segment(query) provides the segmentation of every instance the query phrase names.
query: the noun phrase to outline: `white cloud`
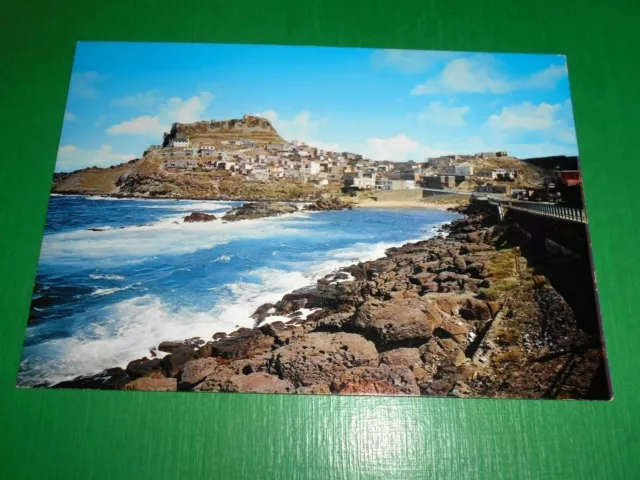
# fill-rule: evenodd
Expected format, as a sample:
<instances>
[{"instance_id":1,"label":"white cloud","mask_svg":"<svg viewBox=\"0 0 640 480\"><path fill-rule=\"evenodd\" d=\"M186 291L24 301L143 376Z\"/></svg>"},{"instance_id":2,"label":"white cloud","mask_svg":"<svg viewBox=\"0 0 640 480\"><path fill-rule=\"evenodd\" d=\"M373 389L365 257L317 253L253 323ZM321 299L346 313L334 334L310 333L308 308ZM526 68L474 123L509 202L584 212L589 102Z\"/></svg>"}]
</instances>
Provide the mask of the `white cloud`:
<instances>
[{"instance_id":1,"label":"white cloud","mask_svg":"<svg viewBox=\"0 0 640 480\"><path fill-rule=\"evenodd\" d=\"M109 127L106 131L109 134L132 134L158 137L169 130L172 123L191 123L202 119L205 112L211 102L215 98L213 94L209 92L200 92L200 94L184 100L178 97L171 98L161 107L158 115L142 115Z\"/></svg>"},{"instance_id":2,"label":"white cloud","mask_svg":"<svg viewBox=\"0 0 640 480\"><path fill-rule=\"evenodd\" d=\"M489 55L479 55L471 58L458 58L451 61L436 75L411 89L411 95L424 95L462 93L486 93L501 94L516 90L545 89L551 89L555 87L556 83L567 75L566 65L552 65L527 77L511 79L501 72L496 61Z\"/></svg>"},{"instance_id":3,"label":"white cloud","mask_svg":"<svg viewBox=\"0 0 640 480\"><path fill-rule=\"evenodd\" d=\"M104 77L95 71L89 71L87 72L81 72L72 74L70 85L70 93L76 96L86 98L93 98L97 96L98 92L96 86L96 84L104 80Z\"/></svg>"},{"instance_id":4,"label":"white cloud","mask_svg":"<svg viewBox=\"0 0 640 480\"><path fill-rule=\"evenodd\" d=\"M394 136L387 138L374 137L367 140L366 144L360 150L364 156L376 160L406 161L407 160L424 161L424 157L441 155L448 152L441 150L428 147L402 133L399 133ZM354 153L359 153L356 149Z\"/></svg>"},{"instance_id":5,"label":"white cloud","mask_svg":"<svg viewBox=\"0 0 640 480\"><path fill-rule=\"evenodd\" d=\"M446 105L440 101L432 101L426 109L418 115L418 122L424 124L430 124L435 126L456 127L464 126L466 123L464 118L471 110L469 106L463 106L455 107Z\"/></svg>"},{"instance_id":6,"label":"white cloud","mask_svg":"<svg viewBox=\"0 0 640 480\"><path fill-rule=\"evenodd\" d=\"M256 113L255 116L256 116L268 119L271 122L275 122L278 118L278 114L276 111L272 110L265 110L267 111Z\"/></svg>"},{"instance_id":7,"label":"white cloud","mask_svg":"<svg viewBox=\"0 0 640 480\"><path fill-rule=\"evenodd\" d=\"M79 148L72 144L59 147L55 170L66 172L94 166L103 167L107 167L137 158L134 153L122 154L113 152L112 147L107 144L102 145L101 148L95 150Z\"/></svg>"},{"instance_id":8,"label":"white cloud","mask_svg":"<svg viewBox=\"0 0 640 480\"><path fill-rule=\"evenodd\" d=\"M66 110L64 114L64 121L73 121L77 120L77 117L73 112Z\"/></svg>"},{"instance_id":9,"label":"white cloud","mask_svg":"<svg viewBox=\"0 0 640 480\"><path fill-rule=\"evenodd\" d=\"M154 89L149 91L143 92L130 95L117 99L112 100L110 103L112 106L121 107L140 108L144 108L153 106L157 104L159 100Z\"/></svg>"},{"instance_id":10,"label":"white cloud","mask_svg":"<svg viewBox=\"0 0 640 480\"><path fill-rule=\"evenodd\" d=\"M158 116L143 115L121 123L113 125L105 131L109 134L127 134L142 135L159 136L170 130L170 125L163 124Z\"/></svg>"},{"instance_id":11,"label":"white cloud","mask_svg":"<svg viewBox=\"0 0 640 480\"><path fill-rule=\"evenodd\" d=\"M204 91L199 94L186 100L176 97L170 98L165 106L161 108L160 116L166 119L171 123L189 123L201 120L206 109L215 97L212 93Z\"/></svg>"},{"instance_id":12,"label":"white cloud","mask_svg":"<svg viewBox=\"0 0 640 480\"><path fill-rule=\"evenodd\" d=\"M417 73L426 71L441 61L451 58L455 53L451 52L407 50L385 49L374 51L372 55L372 65L379 68L384 67L394 69L406 73Z\"/></svg>"},{"instance_id":13,"label":"white cloud","mask_svg":"<svg viewBox=\"0 0 640 480\"><path fill-rule=\"evenodd\" d=\"M501 130L546 130L552 128L557 122L556 116L562 107L558 104L539 103L539 105L535 105L530 102L523 102L525 103L503 107L500 114L491 115L487 121L486 126L492 129Z\"/></svg>"}]
</instances>

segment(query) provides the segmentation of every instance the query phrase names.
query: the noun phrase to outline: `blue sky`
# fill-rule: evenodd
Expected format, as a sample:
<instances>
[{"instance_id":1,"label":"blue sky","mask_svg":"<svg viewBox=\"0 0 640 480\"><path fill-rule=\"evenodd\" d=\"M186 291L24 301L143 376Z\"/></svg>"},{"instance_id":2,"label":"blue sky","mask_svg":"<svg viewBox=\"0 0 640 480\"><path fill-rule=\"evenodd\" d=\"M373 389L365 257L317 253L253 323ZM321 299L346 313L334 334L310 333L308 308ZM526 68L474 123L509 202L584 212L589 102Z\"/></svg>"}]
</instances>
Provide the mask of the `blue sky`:
<instances>
[{"instance_id":1,"label":"blue sky","mask_svg":"<svg viewBox=\"0 0 640 480\"><path fill-rule=\"evenodd\" d=\"M577 149L565 57L555 55L499 54L342 48L197 44L79 42L77 46L56 170L67 171L95 165L104 167L139 157L148 145L162 143L162 134L174 122L191 122L203 119L239 118L248 113L268 117L285 140L301 140L326 149L357 152L374 159L423 161L425 157L451 153L472 153L489 150L505 150L521 158L558 154L577 155Z\"/></svg>"}]
</instances>

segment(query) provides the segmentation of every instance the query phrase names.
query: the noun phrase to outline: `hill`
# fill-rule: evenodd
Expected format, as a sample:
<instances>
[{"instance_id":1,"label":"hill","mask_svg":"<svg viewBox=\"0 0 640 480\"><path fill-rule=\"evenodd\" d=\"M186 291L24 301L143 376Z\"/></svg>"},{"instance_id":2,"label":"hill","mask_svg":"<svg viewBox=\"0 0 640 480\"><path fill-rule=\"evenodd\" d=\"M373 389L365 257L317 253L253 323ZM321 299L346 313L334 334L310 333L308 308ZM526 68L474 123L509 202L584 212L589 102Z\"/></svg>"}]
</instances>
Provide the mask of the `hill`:
<instances>
[{"instance_id":1,"label":"hill","mask_svg":"<svg viewBox=\"0 0 640 480\"><path fill-rule=\"evenodd\" d=\"M257 143L284 143L285 141L277 132L268 119L250 115L246 115L241 119L234 119L219 121L201 121L188 124L174 123L170 132L166 133L164 137L163 147L168 147L176 137L183 135L189 137L190 145L197 146L205 144L218 146L223 140L251 140Z\"/></svg>"},{"instance_id":2,"label":"hill","mask_svg":"<svg viewBox=\"0 0 640 480\"><path fill-rule=\"evenodd\" d=\"M577 156L566 156L562 155L560 156L555 156L543 157L524 159L523 161L529 164L548 170L578 170L579 168Z\"/></svg>"}]
</instances>

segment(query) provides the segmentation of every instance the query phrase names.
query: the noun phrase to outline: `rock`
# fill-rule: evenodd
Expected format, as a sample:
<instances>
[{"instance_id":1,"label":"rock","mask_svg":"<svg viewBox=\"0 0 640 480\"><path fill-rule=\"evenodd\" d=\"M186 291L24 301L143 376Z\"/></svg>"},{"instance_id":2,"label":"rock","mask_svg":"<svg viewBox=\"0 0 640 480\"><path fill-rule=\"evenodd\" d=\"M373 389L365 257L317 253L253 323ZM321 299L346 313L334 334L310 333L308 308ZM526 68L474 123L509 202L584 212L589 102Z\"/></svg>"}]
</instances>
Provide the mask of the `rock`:
<instances>
[{"instance_id":1,"label":"rock","mask_svg":"<svg viewBox=\"0 0 640 480\"><path fill-rule=\"evenodd\" d=\"M437 295L434 299L439 310L450 315L458 315L460 306L460 299L452 295Z\"/></svg>"},{"instance_id":2,"label":"rock","mask_svg":"<svg viewBox=\"0 0 640 480\"><path fill-rule=\"evenodd\" d=\"M443 339L452 339L458 343L467 343L467 336L470 329L468 325L463 322L459 322L463 325L456 324L453 320L443 324L439 327L434 330L434 336Z\"/></svg>"},{"instance_id":3,"label":"rock","mask_svg":"<svg viewBox=\"0 0 640 480\"><path fill-rule=\"evenodd\" d=\"M216 369L201 382L194 387L192 391L201 392L217 392L221 391L221 388L224 383L233 376L237 374L232 368L226 365L219 365Z\"/></svg>"},{"instance_id":4,"label":"rock","mask_svg":"<svg viewBox=\"0 0 640 480\"><path fill-rule=\"evenodd\" d=\"M385 348L418 346L428 341L433 331L441 322L442 318L435 304L426 302L416 299L399 299L391 302L372 299L364 303L357 311L354 319L349 326L371 339L377 344Z\"/></svg>"},{"instance_id":5,"label":"rock","mask_svg":"<svg viewBox=\"0 0 640 480\"><path fill-rule=\"evenodd\" d=\"M123 387L125 390L148 391L177 391L177 380L174 378L157 378L143 377L132 381Z\"/></svg>"},{"instance_id":6,"label":"rock","mask_svg":"<svg viewBox=\"0 0 640 480\"><path fill-rule=\"evenodd\" d=\"M282 378L290 380L297 387L321 384L329 384L336 376L350 368L378 364L378 353L373 343L368 341L360 335L342 332L338 333L314 332L299 338L273 352L273 356L268 370Z\"/></svg>"},{"instance_id":7,"label":"rock","mask_svg":"<svg viewBox=\"0 0 640 480\"><path fill-rule=\"evenodd\" d=\"M415 366L419 366L423 364L419 349L415 348L400 348L398 349L392 350L382 353L380 356L381 363L394 367L400 366L401 367L406 367L411 369Z\"/></svg>"},{"instance_id":8,"label":"rock","mask_svg":"<svg viewBox=\"0 0 640 480\"><path fill-rule=\"evenodd\" d=\"M208 222L212 221L216 219L215 215L198 212L194 212L189 215L184 217L183 221L186 223L203 222Z\"/></svg>"},{"instance_id":9,"label":"rock","mask_svg":"<svg viewBox=\"0 0 640 480\"><path fill-rule=\"evenodd\" d=\"M219 340L219 339L227 337L227 333L223 332L218 332L214 334L212 338L215 340Z\"/></svg>"},{"instance_id":10,"label":"rock","mask_svg":"<svg viewBox=\"0 0 640 480\"><path fill-rule=\"evenodd\" d=\"M279 202L260 202L256 203L247 203L239 207L234 208L228 211L224 218L227 221L235 221L268 217L297 212L298 208L295 206L287 203Z\"/></svg>"},{"instance_id":11,"label":"rock","mask_svg":"<svg viewBox=\"0 0 640 480\"><path fill-rule=\"evenodd\" d=\"M131 379L124 369L116 367L101 372L95 375L79 377L52 385L53 389L64 388L101 389L111 390L120 389L125 385L130 382Z\"/></svg>"},{"instance_id":12,"label":"rock","mask_svg":"<svg viewBox=\"0 0 640 480\"><path fill-rule=\"evenodd\" d=\"M413 375L410 370L405 368L400 370L391 369L388 365L383 364L375 367L369 366L359 367L348 370L343 373L332 382L331 388L334 393L346 395L420 395L420 390Z\"/></svg>"},{"instance_id":13,"label":"rock","mask_svg":"<svg viewBox=\"0 0 640 480\"><path fill-rule=\"evenodd\" d=\"M492 318L492 314L490 309L488 305L484 302L473 298L468 298L465 303L464 307L460 309L460 315L466 320L488 320Z\"/></svg>"},{"instance_id":14,"label":"rock","mask_svg":"<svg viewBox=\"0 0 640 480\"><path fill-rule=\"evenodd\" d=\"M168 353L171 353L179 348L184 347L185 343L181 341L162 341L158 346L157 350Z\"/></svg>"},{"instance_id":15,"label":"rock","mask_svg":"<svg viewBox=\"0 0 640 480\"><path fill-rule=\"evenodd\" d=\"M221 387L221 391L230 392L259 393L289 393L294 391L294 385L288 380L282 380L275 376L262 372L259 372L246 375L235 375L229 378Z\"/></svg>"},{"instance_id":16,"label":"rock","mask_svg":"<svg viewBox=\"0 0 640 480\"><path fill-rule=\"evenodd\" d=\"M89 231L100 232L108 230L107 228L89 228L85 230Z\"/></svg>"},{"instance_id":17,"label":"rock","mask_svg":"<svg viewBox=\"0 0 640 480\"><path fill-rule=\"evenodd\" d=\"M168 377L173 377L177 376L179 372L185 364L195 358L196 358L196 353L191 346L182 346L163 358L162 361L162 366L165 372Z\"/></svg>"},{"instance_id":18,"label":"rock","mask_svg":"<svg viewBox=\"0 0 640 480\"><path fill-rule=\"evenodd\" d=\"M461 255L455 255L453 259L453 263L456 268L460 273L464 273L466 270L467 265L464 259Z\"/></svg>"},{"instance_id":19,"label":"rock","mask_svg":"<svg viewBox=\"0 0 640 480\"><path fill-rule=\"evenodd\" d=\"M301 394L322 394L326 395L331 394L330 386L327 384L318 384L314 385L305 387L300 387L296 389L296 393Z\"/></svg>"},{"instance_id":20,"label":"rock","mask_svg":"<svg viewBox=\"0 0 640 480\"><path fill-rule=\"evenodd\" d=\"M160 373L162 370L162 363L159 358L149 359L145 357L144 358L131 361L127 366L126 369L127 374L133 379L148 376L154 373Z\"/></svg>"},{"instance_id":21,"label":"rock","mask_svg":"<svg viewBox=\"0 0 640 480\"><path fill-rule=\"evenodd\" d=\"M220 357L232 360L245 358L270 352L274 343L274 338L264 334L259 330L255 329L241 332L237 335L218 340L212 344L212 356Z\"/></svg>"},{"instance_id":22,"label":"rock","mask_svg":"<svg viewBox=\"0 0 640 480\"><path fill-rule=\"evenodd\" d=\"M302 210L313 211L332 211L337 210L352 209L351 205L345 203L337 197L326 199L320 198L316 203L305 206Z\"/></svg>"},{"instance_id":23,"label":"rock","mask_svg":"<svg viewBox=\"0 0 640 480\"><path fill-rule=\"evenodd\" d=\"M260 325L269 314L269 311L273 309L274 305L270 303L265 303L256 309L256 311L250 317L256 320L255 324L256 326Z\"/></svg>"},{"instance_id":24,"label":"rock","mask_svg":"<svg viewBox=\"0 0 640 480\"><path fill-rule=\"evenodd\" d=\"M355 309L349 312L337 313L325 316L317 320L316 327L317 331L338 331L342 330L345 325L351 320L355 312Z\"/></svg>"},{"instance_id":25,"label":"rock","mask_svg":"<svg viewBox=\"0 0 640 480\"><path fill-rule=\"evenodd\" d=\"M212 358L199 358L186 362L179 373L179 386L181 390L192 388L202 381L216 370L218 363L216 359Z\"/></svg>"}]
</instances>

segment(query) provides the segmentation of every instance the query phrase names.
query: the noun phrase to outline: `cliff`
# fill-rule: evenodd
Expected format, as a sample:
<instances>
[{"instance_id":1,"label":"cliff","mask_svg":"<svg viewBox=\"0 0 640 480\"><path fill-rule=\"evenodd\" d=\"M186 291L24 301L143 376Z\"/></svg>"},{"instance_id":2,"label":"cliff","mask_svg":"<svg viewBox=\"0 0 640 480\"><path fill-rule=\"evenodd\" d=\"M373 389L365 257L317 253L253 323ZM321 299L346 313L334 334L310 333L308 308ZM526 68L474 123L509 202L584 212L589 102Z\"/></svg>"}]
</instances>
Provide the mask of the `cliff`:
<instances>
[{"instance_id":1,"label":"cliff","mask_svg":"<svg viewBox=\"0 0 640 480\"><path fill-rule=\"evenodd\" d=\"M268 119L250 115L246 115L241 119L234 119L219 121L201 121L189 124L173 123L170 133L165 133L163 147L169 146L170 142L180 135L188 136L191 145L197 146L201 144L216 144L224 140L251 140L257 143L281 143L285 141L277 132Z\"/></svg>"}]
</instances>

